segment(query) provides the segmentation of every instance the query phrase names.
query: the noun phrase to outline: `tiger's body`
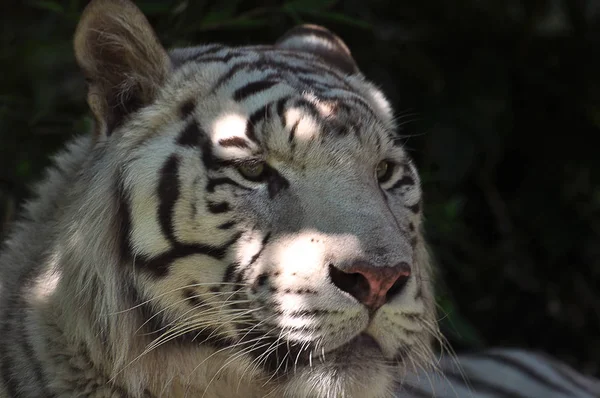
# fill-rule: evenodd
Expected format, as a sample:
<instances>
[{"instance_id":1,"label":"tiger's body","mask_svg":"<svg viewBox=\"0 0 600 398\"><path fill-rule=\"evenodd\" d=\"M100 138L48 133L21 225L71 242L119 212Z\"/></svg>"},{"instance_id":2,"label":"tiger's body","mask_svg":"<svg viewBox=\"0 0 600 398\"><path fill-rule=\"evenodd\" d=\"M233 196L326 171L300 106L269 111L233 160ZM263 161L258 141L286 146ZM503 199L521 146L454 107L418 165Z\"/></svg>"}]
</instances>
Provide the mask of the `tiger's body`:
<instances>
[{"instance_id":1,"label":"tiger's body","mask_svg":"<svg viewBox=\"0 0 600 398\"><path fill-rule=\"evenodd\" d=\"M399 143L390 106L380 91L362 77L344 44L330 32L314 26L297 27L272 46L231 48L215 44L166 52L137 8L125 0L95 0L86 8L75 37L76 57L89 82L88 101L97 121L95 134L74 139L56 160L5 245L0 261L1 338L0 343L0 397L340 397L383 398L426 390L412 379L417 368L436 374L431 341L440 336L436 326L430 264L421 231L421 195L417 170Z\"/></svg>"},{"instance_id":2,"label":"tiger's body","mask_svg":"<svg viewBox=\"0 0 600 398\"><path fill-rule=\"evenodd\" d=\"M478 353L460 355L456 358L447 357L440 359L435 373L424 371L411 372L403 380L397 398L456 398L460 397L473 398L600 398L600 381L582 375L569 366L543 354L522 350L503 348L497 348Z\"/></svg>"}]
</instances>

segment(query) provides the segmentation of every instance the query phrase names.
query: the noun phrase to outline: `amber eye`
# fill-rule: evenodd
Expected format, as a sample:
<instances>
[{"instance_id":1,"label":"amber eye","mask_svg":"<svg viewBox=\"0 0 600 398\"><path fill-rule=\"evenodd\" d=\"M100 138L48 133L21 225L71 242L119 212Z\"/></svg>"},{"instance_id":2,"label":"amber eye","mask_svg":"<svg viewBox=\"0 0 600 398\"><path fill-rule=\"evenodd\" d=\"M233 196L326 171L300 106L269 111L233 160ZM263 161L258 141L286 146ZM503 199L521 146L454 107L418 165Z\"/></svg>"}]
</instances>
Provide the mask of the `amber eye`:
<instances>
[{"instance_id":1,"label":"amber eye","mask_svg":"<svg viewBox=\"0 0 600 398\"><path fill-rule=\"evenodd\" d=\"M379 163L376 168L376 175L379 182L382 183L386 182L391 176L393 172L393 165L390 161L384 160L380 162Z\"/></svg>"},{"instance_id":2,"label":"amber eye","mask_svg":"<svg viewBox=\"0 0 600 398\"><path fill-rule=\"evenodd\" d=\"M250 163L245 163L238 166L238 170L241 175L245 178L252 181L259 181L263 179L265 175L266 168L266 164L263 162L248 162Z\"/></svg>"}]
</instances>

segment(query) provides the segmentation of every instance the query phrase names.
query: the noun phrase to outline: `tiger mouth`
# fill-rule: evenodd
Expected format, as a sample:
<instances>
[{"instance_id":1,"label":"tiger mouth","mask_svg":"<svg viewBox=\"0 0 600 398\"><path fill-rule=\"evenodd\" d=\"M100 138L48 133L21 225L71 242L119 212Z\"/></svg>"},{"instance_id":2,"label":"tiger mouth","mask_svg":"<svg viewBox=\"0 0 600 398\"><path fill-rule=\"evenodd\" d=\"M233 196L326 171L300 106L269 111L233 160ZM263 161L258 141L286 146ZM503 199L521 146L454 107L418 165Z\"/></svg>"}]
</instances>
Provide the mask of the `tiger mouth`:
<instances>
[{"instance_id":1,"label":"tiger mouth","mask_svg":"<svg viewBox=\"0 0 600 398\"><path fill-rule=\"evenodd\" d=\"M343 358L360 351L362 352L367 351L383 356L383 352L382 348L375 338L368 334L363 332L359 334L345 343L325 353L326 354L335 355L339 358Z\"/></svg>"},{"instance_id":2,"label":"tiger mouth","mask_svg":"<svg viewBox=\"0 0 600 398\"><path fill-rule=\"evenodd\" d=\"M364 333L360 333L360 334L341 347L348 346L354 346L354 345L376 349L382 352L381 346L379 344L371 335Z\"/></svg>"},{"instance_id":3,"label":"tiger mouth","mask_svg":"<svg viewBox=\"0 0 600 398\"><path fill-rule=\"evenodd\" d=\"M370 357L384 356L383 351L379 343L371 336L365 333L361 333L341 345L326 351L314 345L308 345L299 343L291 344L281 344L275 349L258 350L251 353L258 358L262 358L261 362L267 370L281 376L285 375L298 368L307 366L311 367L316 364L320 363L325 364L329 363L346 364L350 365L352 363L351 358L368 353ZM270 342L271 338L262 336Z\"/></svg>"}]
</instances>

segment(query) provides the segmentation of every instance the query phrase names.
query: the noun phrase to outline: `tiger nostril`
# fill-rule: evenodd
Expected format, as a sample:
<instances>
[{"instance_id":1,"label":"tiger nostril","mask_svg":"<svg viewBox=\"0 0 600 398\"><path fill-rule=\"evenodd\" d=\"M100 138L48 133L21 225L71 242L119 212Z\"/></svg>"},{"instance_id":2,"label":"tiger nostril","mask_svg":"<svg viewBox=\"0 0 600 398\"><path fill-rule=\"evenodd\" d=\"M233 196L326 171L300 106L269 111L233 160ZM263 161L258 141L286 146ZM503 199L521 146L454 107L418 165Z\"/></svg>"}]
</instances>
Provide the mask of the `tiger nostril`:
<instances>
[{"instance_id":1,"label":"tiger nostril","mask_svg":"<svg viewBox=\"0 0 600 398\"><path fill-rule=\"evenodd\" d=\"M386 294L386 301L391 300L395 296L399 294L404 288L408 282L410 278L410 266L405 262L401 262L397 267L401 268L400 274L394 283L389 289Z\"/></svg>"},{"instance_id":2,"label":"tiger nostril","mask_svg":"<svg viewBox=\"0 0 600 398\"><path fill-rule=\"evenodd\" d=\"M329 264L329 273L332 283L341 290L350 294L360 302L372 310L376 310L403 290L410 278L411 272L411 268L409 264L405 262L401 262L393 266L375 266L363 261L359 261L352 264L348 269L344 270L339 269L332 264Z\"/></svg>"},{"instance_id":3,"label":"tiger nostril","mask_svg":"<svg viewBox=\"0 0 600 398\"><path fill-rule=\"evenodd\" d=\"M329 264L329 275L332 282L337 288L350 294L360 302L363 301L364 292L369 291L369 282L363 275L357 272L353 273L347 273L337 268L333 264Z\"/></svg>"}]
</instances>

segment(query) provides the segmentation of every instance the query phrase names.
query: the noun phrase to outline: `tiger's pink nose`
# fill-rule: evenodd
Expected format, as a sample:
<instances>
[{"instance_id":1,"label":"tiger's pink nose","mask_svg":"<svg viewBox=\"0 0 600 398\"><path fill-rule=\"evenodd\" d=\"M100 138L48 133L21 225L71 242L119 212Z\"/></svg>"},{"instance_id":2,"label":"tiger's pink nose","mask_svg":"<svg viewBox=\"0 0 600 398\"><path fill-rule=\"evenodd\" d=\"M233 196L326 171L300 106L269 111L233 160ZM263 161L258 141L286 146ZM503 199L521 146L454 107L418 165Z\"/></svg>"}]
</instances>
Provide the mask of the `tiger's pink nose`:
<instances>
[{"instance_id":1,"label":"tiger's pink nose","mask_svg":"<svg viewBox=\"0 0 600 398\"><path fill-rule=\"evenodd\" d=\"M343 271L330 264L329 269L329 273L332 283L341 290L350 294L363 304L373 311L379 308L394 296L401 292L411 276L411 269L409 264L405 262L401 262L393 266L380 267L372 265L368 262L360 261L354 263L348 268Z\"/></svg>"}]
</instances>

